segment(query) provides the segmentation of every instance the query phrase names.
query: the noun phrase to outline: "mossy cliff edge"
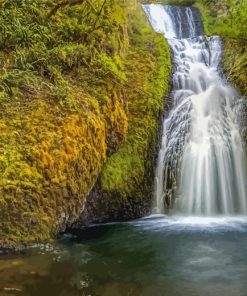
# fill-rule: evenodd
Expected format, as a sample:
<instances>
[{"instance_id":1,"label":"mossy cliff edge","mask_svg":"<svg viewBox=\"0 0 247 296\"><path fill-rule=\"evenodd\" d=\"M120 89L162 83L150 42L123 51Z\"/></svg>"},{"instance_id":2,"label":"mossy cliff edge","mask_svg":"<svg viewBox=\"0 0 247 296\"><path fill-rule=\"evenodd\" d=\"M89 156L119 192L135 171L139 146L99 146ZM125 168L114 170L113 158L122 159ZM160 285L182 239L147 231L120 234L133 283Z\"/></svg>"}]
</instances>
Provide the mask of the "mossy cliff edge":
<instances>
[{"instance_id":1,"label":"mossy cliff edge","mask_svg":"<svg viewBox=\"0 0 247 296\"><path fill-rule=\"evenodd\" d=\"M158 125L171 69L170 53L164 38L152 31L138 2L131 0L120 1L114 0L81 1L21 0L8 0L0 2L0 160L0 248L17 248L24 244L50 240L60 231L71 225L79 216L82 211L86 197L92 189L98 179L97 185L93 192L102 193L112 207L106 207L110 212L123 210L124 215L125 203L133 198L139 202L149 196L153 178L148 176L152 174L153 154L157 143ZM97 198L92 201L97 203Z\"/></svg>"}]
</instances>

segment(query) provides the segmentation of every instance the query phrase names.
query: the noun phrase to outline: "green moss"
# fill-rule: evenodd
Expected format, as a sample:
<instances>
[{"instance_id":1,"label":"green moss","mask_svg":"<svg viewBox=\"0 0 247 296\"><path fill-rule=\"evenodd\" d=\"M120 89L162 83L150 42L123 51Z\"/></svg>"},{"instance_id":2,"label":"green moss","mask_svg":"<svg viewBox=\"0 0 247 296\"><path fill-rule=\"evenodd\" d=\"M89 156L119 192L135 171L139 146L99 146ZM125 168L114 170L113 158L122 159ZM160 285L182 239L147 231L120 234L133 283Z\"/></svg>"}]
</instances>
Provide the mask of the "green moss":
<instances>
[{"instance_id":1,"label":"green moss","mask_svg":"<svg viewBox=\"0 0 247 296\"><path fill-rule=\"evenodd\" d=\"M167 44L163 36L153 33L142 12L136 22L135 32L130 39L131 48L128 60L131 62L126 65L128 70L127 75L129 83L126 94L128 97L128 113L129 125L127 137L125 141L119 150L107 160L102 172L101 183L102 189L106 194L117 193L122 197L128 197L135 194L135 192L140 186L143 181L147 170L152 171L152 167L151 160L157 143L156 138L159 128L158 124L160 115L164 107L164 97L169 88L168 84L171 67L170 52Z\"/></svg>"},{"instance_id":2,"label":"green moss","mask_svg":"<svg viewBox=\"0 0 247 296\"><path fill-rule=\"evenodd\" d=\"M224 68L226 72L230 78L235 84L241 92L243 95L247 96L247 42L244 42L240 39L229 39L225 38L224 41L224 55L223 60L224 64Z\"/></svg>"}]
</instances>

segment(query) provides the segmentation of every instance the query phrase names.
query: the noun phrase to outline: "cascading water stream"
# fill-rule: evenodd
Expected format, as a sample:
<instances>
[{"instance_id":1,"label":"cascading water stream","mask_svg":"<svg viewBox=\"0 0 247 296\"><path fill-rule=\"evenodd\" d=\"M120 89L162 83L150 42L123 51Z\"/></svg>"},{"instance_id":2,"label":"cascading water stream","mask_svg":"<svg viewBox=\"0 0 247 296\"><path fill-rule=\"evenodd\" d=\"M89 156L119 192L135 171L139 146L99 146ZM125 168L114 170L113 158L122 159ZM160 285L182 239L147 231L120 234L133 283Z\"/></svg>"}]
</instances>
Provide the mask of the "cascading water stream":
<instances>
[{"instance_id":1,"label":"cascading water stream","mask_svg":"<svg viewBox=\"0 0 247 296\"><path fill-rule=\"evenodd\" d=\"M194 8L190 8L156 5L152 4L143 6L151 24L155 31L163 34L167 39L173 54L173 63L174 67L172 96L173 104L168 116L164 119L163 126L162 144L159 153L156 174L156 199L155 212L164 213L165 203L169 208L174 203L174 212L186 215L205 215L210 216L219 214L226 215L247 214L246 189L245 154L240 133L240 129L237 119L237 106L239 98L234 89L228 86L220 74L221 42L218 36L207 37L203 35L203 29L199 11Z\"/></svg>"}]
</instances>

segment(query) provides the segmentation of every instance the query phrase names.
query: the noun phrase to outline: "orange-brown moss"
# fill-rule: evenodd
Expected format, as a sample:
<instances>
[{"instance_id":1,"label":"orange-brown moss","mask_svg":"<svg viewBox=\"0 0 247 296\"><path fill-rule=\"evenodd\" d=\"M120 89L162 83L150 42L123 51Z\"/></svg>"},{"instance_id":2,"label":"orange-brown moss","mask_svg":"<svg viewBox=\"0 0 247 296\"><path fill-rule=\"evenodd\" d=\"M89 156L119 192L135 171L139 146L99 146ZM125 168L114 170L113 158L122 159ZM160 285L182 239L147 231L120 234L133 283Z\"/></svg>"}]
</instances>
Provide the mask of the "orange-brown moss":
<instances>
[{"instance_id":1,"label":"orange-brown moss","mask_svg":"<svg viewBox=\"0 0 247 296\"><path fill-rule=\"evenodd\" d=\"M107 144L107 137L106 130L111 128L114 133L114 123L116 132L123 138L126 131L126 116L116 96L115 101L115 106L109 102L103 108L109 107L106 119L95 99L89 97L78 100L81 108L76 112L69 112L53 102L49 102L43 99L34 99L27 104L20 102L6 106L7 112L3 113L0 120L0 170L1 174L0 185L1 246L14 246L17 242L27 243L49 239L63 227L74 221L79 215L85 197L95 182L106 157ZM113 119L110 123L110 127L107 127L108 117ZM87 110L92 101L93 111ZM124 127L118 127L118 119L119 125Z\"/></svg>"}]
</instances>

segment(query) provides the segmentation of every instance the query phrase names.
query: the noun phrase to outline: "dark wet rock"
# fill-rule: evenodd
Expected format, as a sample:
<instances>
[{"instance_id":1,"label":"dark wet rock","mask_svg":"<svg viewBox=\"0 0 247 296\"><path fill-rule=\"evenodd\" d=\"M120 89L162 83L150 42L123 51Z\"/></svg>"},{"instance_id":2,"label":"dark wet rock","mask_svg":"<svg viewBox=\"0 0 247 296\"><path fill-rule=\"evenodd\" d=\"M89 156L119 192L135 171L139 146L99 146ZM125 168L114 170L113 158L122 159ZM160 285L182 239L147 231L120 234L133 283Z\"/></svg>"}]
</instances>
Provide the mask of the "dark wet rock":
<instances>
[{"instance_id":1,"label":"dark wet rock","mask_svg":"<svg viewBox=\"0 0 247 296\"><path fill-rule=\"evenodd\" d=\"M148 192L145 197L141 198L137 195L135 196L131 196L126 198L122 197L117 193L115 194L111 192L112 196L105 192L98 191L98 184L95 189L91 191L87 198L80 217L77 222L72 225L72 228L79 228L83 226L92 224L97 223L103 223L117 221L125 221L142 217L151 213L152 197L152 191Z\"/></svg>"}]
</instances>

